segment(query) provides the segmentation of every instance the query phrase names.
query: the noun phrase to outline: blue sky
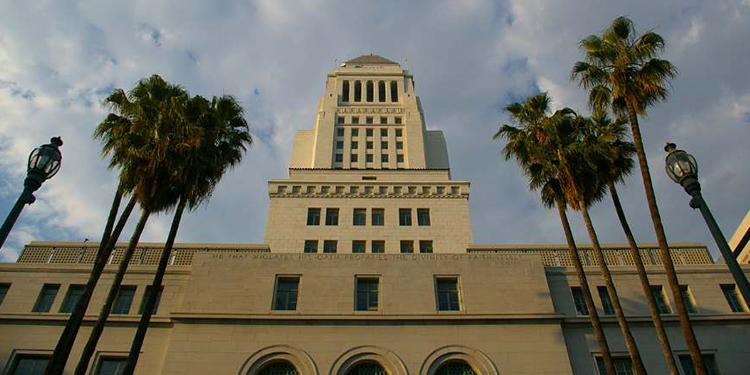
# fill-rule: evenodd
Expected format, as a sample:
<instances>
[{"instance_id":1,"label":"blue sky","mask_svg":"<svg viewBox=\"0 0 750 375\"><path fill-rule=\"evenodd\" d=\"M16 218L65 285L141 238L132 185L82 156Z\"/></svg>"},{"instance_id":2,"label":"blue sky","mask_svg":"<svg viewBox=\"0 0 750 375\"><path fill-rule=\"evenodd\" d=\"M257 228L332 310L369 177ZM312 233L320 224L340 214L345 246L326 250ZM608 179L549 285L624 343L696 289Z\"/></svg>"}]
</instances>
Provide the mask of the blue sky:
<instances>
[{"instance_id":1,"label":"blue sky","mask_svg":"<svg viewBox=\"0 0 750 375\"><path fill-rule=\"evenodd\" d=\"M7 1L0 2L0 216L5 216L22 185L28 151L58 134L64 138L62 171L39 190L37 203L27 207L0 255L0 260L13 261L24 244L32 240L95 240L100 236L117 180L100 155L100 145L91 138L92 131L108 112L99 103L114 88L131 88L137 80L155 73L203 96L233 94L242 102L256 142L240 166L225 177L209 203L184 218L177 240L185 242L263 242L268 202L266 180L285 177L295 130L311 128L317 103L324 89L325 75L340 62L362 54L377 53L407 66L414 74L429 128L445 131L454 178L472 182L471 213L477 243L544 243L565 241L555 212L543 209L535 193L529 192L517 166L498 157L503 144L490 140L499 125L509 120L499 111L503 105L541 91L549 91L558 107L568 106L586 112L585 93L568 79L571 66L582 57L577 43L588 34L598 33L620 14L631 17L640 31L655 30L668 41L664 56L680 69L669 100L652 108L642 125L657 195L670 242L699 241L716 250L698 212L689 209L687 195L663 174L663 146L668 139L694 154L699 161L704 194L728 237L748 210L750 115L750 0L570 1L513 0L507 1L235 1ZM633 176L621 188L621 197L639 242L655 241L639 177ZM593 208L592 213L602 242L625 242L608 198ZM169 214L150 219L142 241L164 241L169 223ZM579 242L588 242L578 214L570 214Z\"/></svg>"}]
</instances>

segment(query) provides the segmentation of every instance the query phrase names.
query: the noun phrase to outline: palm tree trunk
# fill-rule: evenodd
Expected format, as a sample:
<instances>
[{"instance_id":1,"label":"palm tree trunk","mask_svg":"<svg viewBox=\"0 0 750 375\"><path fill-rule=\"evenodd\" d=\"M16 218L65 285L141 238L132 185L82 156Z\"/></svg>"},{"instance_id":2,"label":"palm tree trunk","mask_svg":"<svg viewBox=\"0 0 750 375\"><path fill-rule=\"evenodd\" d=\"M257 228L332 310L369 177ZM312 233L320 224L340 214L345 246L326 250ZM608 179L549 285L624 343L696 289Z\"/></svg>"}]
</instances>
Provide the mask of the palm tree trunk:
<instances>
[{"instance_id":1,"label":"palm tree trunk","mask_svg":"<svg viewBox=\"0 0 750 375\"><path fill-rule=\"evenodd\" d=\"M95 351L99 339L103 331L115 299L119 291L122 281L140 237L150 214L150 210L142 208L142 213L129 242L128 247L120 264L103 306L100 312L99 317L93 328L74 373L76 375L85 375L91 358Z\"/></svg>"},{"instance_id":2,"label":"palm tree trunk","mask_svg":"<svg viewBox=\"0 0 750 375\"><path fill-rule=\"evenodd\" d=\"M44 375L62 375L73 345L83 320L91 298L112 250L120 235L135 205L135 198L131 198L120 217L113 233L112 229L122 198L122 191L118 189L114 197L108 220L106 224L95 262L88 281L80 298L76 304L72 313L61 335L51 359L45 370Z\"/></svg>"},{"instance_id":3,"label":"palm tree trunk","mask_svg":"<svg viewBox=\"0 0 750 375\"><path fill-rule=\"evenodd\" d=\"M627 108L640 168L642 178L649 208L656 236L661 252L661 259L666 271L667 278L677 310L681 328L697 375L706 375L698 343L688 316L671 256L668 244L661 220L651 179L636 112L633 103L627 102Z\"/></svg>"},{"instance_id":4,"label":"palm tree trunk","mask_svg":"<svg viewBox=\"0 0 750 375\"><path fill-rule=\"evenodd\" d=\"M623 312L622 307L613 282L611 274L607 265L588 211L587 205L581 198L579 204L581 213L595 252L606 288L613 306L614 312L624 338L625 343L633 365L633 370L636 375L646 375L647 373L643 364L638 348Z\"/></svg>"},{"instance_id":5,"label":"palm tree trunk","mask_svg":"<svg viewBox=\"0 0 750 375\"><path fill-rule=\"evenodd\" d=\"M558 197L555 201L568 244L569 252L575 268L589 314L589 316L594 333L596 337L598 346L601 351L606 371L608 375L617 375L605 335L598 316L584 271L581 262L579 254L577 249L562 201Z\"/></svg>"},{"instance_id":6,"label":"palm tree trunk","mask_svg":"<svg viewBox=\"0 0 750 375\"><path fill-rule=\"evenodd\" d=\"M652 291L639 249L632 233L620 202L618 193L613 182L609 182L608 186L617 215L629 244L631 251L631 256L635 264L637 271L656 331L669 371L671 375L679 375L677 365L673 355L670 343L662 322Z\"/></svg>"},{"instance_id":7,"label":"palm tree trunk","mask_svg":"<svg viewBox=\"0 0 750 375\"><path fill-rule=\"evenodd\" d=\"M132 375L134 372L152 315L156 301L162 286L162 282L168 263L180 222L186 203L185 199L181 198L175 213L168 237L163 250L161 256L155 276L151 286L151 292L145 302L144 310L141 317L130 351L125 368L122 375Z\"/></svg>"}]
</instances>

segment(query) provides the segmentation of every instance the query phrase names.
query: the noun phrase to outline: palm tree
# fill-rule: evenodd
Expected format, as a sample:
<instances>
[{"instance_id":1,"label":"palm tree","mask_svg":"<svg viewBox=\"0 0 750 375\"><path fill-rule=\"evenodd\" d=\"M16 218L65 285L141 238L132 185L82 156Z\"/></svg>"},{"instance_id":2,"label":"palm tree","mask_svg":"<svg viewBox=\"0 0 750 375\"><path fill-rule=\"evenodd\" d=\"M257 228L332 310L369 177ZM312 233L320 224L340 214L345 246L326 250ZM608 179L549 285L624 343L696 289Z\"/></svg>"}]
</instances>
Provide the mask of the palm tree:
<instances>
[{"instance_id":1,"label":"palm tree","mask_svg":"<svg viewBox=\"0 0 750 375\"><path fill-rule=\"evenodd\" d=\"M660 217L638 121L638 115L646 115L646 108L668 97L668 82L676 76L676 68L668 61L656 57L664 50L664 40L659 34L649 31L637 38L632 21L625 17L617 17L601 36L591 35L580 41L585 54L585 61L576 62L571 73L571 79L578 80L580 85L589 91L589 103L592 108L610 108L617 114L627 115L630 123L649 209L670 288L675 302L680 323L692 361L698 375L705 375L700 349L688 316L666 237Z\"/></svg>"},{"instance_id":2,"label":"palm tree","mask_svg":"<svg viewBox=\"0 0 750 375\"><path fill-rule=\"evenodd\" d=\"M635 240L620 202L615 183L623 182L624 177L630 174L634 166L632 157L635 152L635 145L627 140L626 120L620 118L612 121L605 110L597 110L592 114L588 136L587 144L593 145L605 156L602 161L598 161L600 177L606 184L631 251L631 256L635 265L656 331L671 375L679 375L669 340L664 328L638 246Z\"/></svg>"},{"instance_id":3,"label":"palm tree","mask_svg":"<svg viewBox=\"0 0 750 375\"><path fill-rule=\"evenodd\" d=\"M226 171L237 165L241 160L246 147L252 145L252 139L248 131L248 126L243 116L243 109L233 96L214 97L211 103L202 97L198 96L190 100L186 108L186 121L197 124L202 131L196 146L179 152L182 162L174 183L183 186L167 240L165 244L151 288L146 300L144 310L135 335L123 375L133 375L150 321L166 269L183 212L186 207L193 210L210 197L214 189Z\"/></svg>"},{"instance_id":4,"label":"palm tree","mask_svg":"<svg viewBox=\"0 0 750 375\"><path fill-rule=\"evenodd\" d=\"M542 156L555 164L562 191L572 209L580 211L590 238L599 267L628 351L632 362L634 373L646 375L646 371L637 346L625 316L609 269L587 208L602 198L606 190L606 180L601 179L601 174L597 169L597 162L601 162L602 156L599 149L584 139L585 131L591 127L589 120L570 111L552 117L550 121L544 124L544 129L546 141L542 144L546 155Z\"/></svg>"},{"instance_id":5,"label":"palm tree","mask_svg":"<svg viewBox=\"0 0 750 375\"><path fill-rule=\"evenodd\" d=\"M522 103L513 103L505 107L504 111L510 114L517 126L504 124L495 135L493 139L505 139L507 142L503 150L505 160L516 159L527 178L531 189L540 191L543 204L548 208L556 206L563 227L571 259L575 269L589 315L590 321L608 374L617 375L606 338L597 312L574 238L566 215L567 200L561 188L560 182L557 178L558 169L547 156L543 145L545 141L544 124L550 121L550 98L545 92L528 98ZM552 116L562 116L565 112L559 112Z\"/></svg>"},{"instance_id":6,"label":"palm tree","mask_svg":"<svg viewBox=\"0 0 750 375\"><path fill-rule=\"evenodd\" d=\"M155 75L147 79L142 80L127 94L121 89L114 91L105 101L116 113L111 114L96 128L95 137L102 139L104 143L104 152L112 154L112 164L121 167L121 186L131 192L141 208L141 215L132 235L97 321L87 342L75 371L77 375L85 374L120 288L123 278L148 219L151 213L167 210L177 203L174 190L178 188L169 184L169 171L179 160L170 160L171 150L183 146L177 142L183 141L180 117L182 107L187 98L187 92L179 86L170 84Z\"/></svg>"}]
</instances>

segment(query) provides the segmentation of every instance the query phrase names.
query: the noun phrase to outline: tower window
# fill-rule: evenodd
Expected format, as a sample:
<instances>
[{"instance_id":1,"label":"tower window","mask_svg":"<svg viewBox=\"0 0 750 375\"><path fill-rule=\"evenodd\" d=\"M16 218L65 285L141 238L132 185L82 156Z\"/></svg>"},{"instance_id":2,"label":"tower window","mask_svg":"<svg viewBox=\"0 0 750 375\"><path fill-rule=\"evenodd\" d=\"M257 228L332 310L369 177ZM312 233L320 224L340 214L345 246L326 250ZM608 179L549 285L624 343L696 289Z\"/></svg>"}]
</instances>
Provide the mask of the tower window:
<instances>
[{"instance_id":1,"label":"tower window","mask_svg":"<svg viewBox=\"0 0 750 375\"><path fill-rule=\"evenodd\" d=\"M305 240L304 245L304 253L317 253L318 244L318 240Z\"/></svg>"},{"instance_id":2,"label":"tower window","mask_svg":"<svg viewBox=\"0 0 750 375\"><path fill-rule=\"evenodd\" d=\"M430 226L430 218L429 209L427 208L418 208L417 211L418 225L421 226ZM398 155L401 156L403 155Z\"/></svg>"},{"instance_id":3,"label":"tower window","mask_svg":"<svg viewBox=\"0 0 750 375\"><path fill-rule=\"evenodd\" d=\"M345 118L342 116L337 116L337 123L339 124L343 124L345 122Z\"/></svg>"},{"instance_id":4,"label":"tower window","mask_svg":"<svg viewBox=\"0 0 750 375\"><path fill-rule=\"evenodd\" d=\"M355 307L357 311L374 311L378 310L378 288L379 280L374 277L356 277L356 300Z\"/></svg>"},{"instance_id":5,"label":"tower window","mask_svg":"<svg viewBox=\"0 0 750 375\"><path fill-rule=\"evenodd\" d=\"M359 124L359 117L357 116L352 116L351 123L354 124Z\"/></svg>"},{"instance_id":6,"label":"tower window","mask_svg":"<svg viewBox=\"0 0 750 375\"><path fill-rule=\"evenodd\" d=\"M350 156L350 162L354 163L358 162L358 154L354 153L353 152Z\"/></svg>"},{"instance_id":7,"label":"tower window","mask_svg":"<svg viewBox=\"0 0 750 375\"><path fill-rule=\"evenodd\" d=\"M413 253L414 251L414 245L413 241L406 241L402 240L401 242L400 240L400 249L401 253Z\"/></svg>"},{"instance_id":8,"label":"tower window","mask_svg":"<svg viewBox=\"0 0 750 375\"><path fill-rule=\"evenodd\" d=\"M44 313L49 312L57 294L59 290L60 286L59 284L44 284L44 285L32 310L32 312L40 312Z\"/></svg>"},{"instance_id":9,"label":"tower window","mask_svg":"<svg viewBox=\"0 0 750 375\"><path fill-rule=\"evenodd\" d=\"M8 292L11 284L3 283L1 284L0 285L0 305L1 307L2 303Z\"/></svg>"},{"instance_id":10,"label":"tower window","mask_svg":"<svg viewBox=\"0 0 750 375\"><path fill-rule=\"evenodd\" d=\"M688 286L686 285L681 285L680 290L686 309L689 314L693 314L697 313L697 309L696 309L694 300Z\"/></svg>"},{"instance_id":11,"label":"tower window","mask_svg":"<svg viewBox=\"0 0 750 375\"><path fill-rule=\"evenodd\" d=\"M656 305L659 314L670 314L672 313L669 305L666 299L666 296L661 285L652 285L651 290L652 288L652 294L654 298Z\"/></svg>"},{"instance_id":12,"label":"tower window","mask_svg":"<svg viewBox=\"0 0 750 375\"><path fill-rule=\"evenodd\" d=\"M335 162L338 163L342 163L343 161L343 154L337 153L335 156Z\"/></svg>"},{"instance_id":13,"label":"tower window","mask_svg":"<svg viewBox=\"0 0 750 375\"><path fill-rule=\"evenodd\" d=\"M399 224L402 226L411 226L412 224L411 209L407 208L405 209L401 208L403 209L399 209Z\"/></svg>"},{"instance_id":14,"label":"tower window","mask_svg":"<svg viewBox=\"0 0 750 375\"><path fill-rule=\"evenodd\" d=\"M404 155L402 154L398 154L397 157L397 163L403 163L404 161Z\"/></svg>"},{"instance_id":15,"label":"tower window","mask_svg":"<svg viewBox=\"0 0 750 375\"><path fill-rule=\"evenodd\" d=\"M584 299L583 292L581 287L576 286L570 288L572 294L575 307L578 315L589 315L589 311Z\"/></svg>"},{"instance_id":16,"label":"tower window","mask_svg":"<svg viewBox=\"0 0 750 375\"><path fill-rule=\"evenodd\" d=\"M368 137L372 137L373 135L373 130L372 128L368 128L367 130L366 128L366 136Z\"/></svg>"},{"instance_id":17,"label":"tower window","mask_svg":"<svg viewBox=\"0 0 750 375\"><path fill-rule=\"evenodd\" d=\"M143 314L145 312L146 302L151 294L153 289L152 285L146 286L146 288L141 304L139 308L139 314ZM152 310L152 315L156 314L158 309L163 290L163 285L158 291L155 303Z\"/></svg>"},{"instance_id":18,"label":"tower window","mask_svg":"<svg viewBox=\"0 0 750 375\"><path fill-rule=\"evenodd\" d=\"M120 286L119 290L111 310L111 314L129 314L130 308L135 294L136 286Z\"/></svg>"},{"instance_id":19,"label":"tower window","mask_svg":"<svg viewBox=\"0 0 750 375\"><path fill-rule=\"evenodd\" d=\"M338 225L339 213L339 209L337 208L327 208L326 211L326 225L329 226L336 226Z\"/></svg>"},{"instance_id":20,"label":"tower window","mask_svg":"<svg viewBox=\"0 0 750 375\"><path fill-rule=\"evenodd\" d=\"M350 89L349 85L349 81L343 81L342 96L342 101L345 102L349 102L349 93Z\"/></svg>"},{"instance_id":21,"label":"tower window","mask_svg":"<svg viewBox=\"0 0 750 375\"><path fill-rule=\"evenodd\" d=\"M337 241L333 240L326 240L324 241L323 252L326 253L336 253L337 251Z\"/></svg>"},{"instance_id":22,"label":"tower window","mask_svg":"<svg viewBox=\"0 0 750 375\"><path fill-rule=\"evenodd\" d=\"M320 225L320 219L321 209L319 208L308 208L307 223L307 225Z\"/></svg>"},{"instance_id":23,"label":"tower window","mask_svg":"<svg viewBox=\"0 0 750 375\"><path fill-rule=\"evenodd\" d=\"M733 284L723 284L719 287L721 287L723 293L733 313L734 312L746 312L746 309L740 298L735 285Z\"/></svg>"},{"instance_id":24,"label":"tower window","mask_svg":"<svg viewBox=\"0 0 750 375\"><path fill-rule=\"evenodd\" d=\"M460 305L458 287L458 279L454 277L446 278L448 277L441 277L436 279L437 306L439 311L460 311Z\"/></svg>"},{"instance_id":25,"label":"tower window","mask_svg":"<svg viewBox=\"0 0 750 375\"><path fill-rule=\"evenodd\" d=\"M351 129L351 136L354 137L358 137L359 135L359 129L353 128L355 129Z\"/></svg>"},{"instance_id":26,"label":"tower window","mask_svg":"<svg viewBox=\"0 0 750 375\"><path fill-rule=\"evenodd\" d=\"M352 141L351 144L351 149L358 149L358 141Z\"/></svg>"},{"instance_id":27,"label":"tower window","mask_svg":"<svg viewBox=\"0 0 750 375\"><path fill-rule=\"evenodd\" d=\"M373 124L373 117L369 116L367 116L366 119L366 124Z\"/></svg>"},{"instance_id":28,"label":"tower window","mask_svg":"<svg viewBox=\"0 0 750 375\"><path fill-rule=\"evenodd\" d=\"M378 101L381 102L385 102L386 100L386 89L385 82L383 81L379 81L378 84Z\"/></svg>"},{"instance_id":29,"label":"tower window","mask_svg":"<svg viewBox=\"0 0 750 375\"><path fill-rule=\"evenodd\" d=\"M383 137L387 137L388 135L388 129L384 128L382 129L381 130L381 136Z\"/></svg>"},{"instance_id":30,"label":"tower window","mask_svg":"<svg viewBox=\"0 0 750 375\"><path fill-rule=\"evenodd\" d=\"M384 150L388 149L388 142L386 141L382 141L381 144L381 149L385 149Z\"/></svg>"},{"instance_id":31,"label":"tower window","mask_svg":"<svg viewBox=\"0 0 750 375\"><path fill-rule=\"evenodd\" d=\"M273 306L273 310L292 311L296 310L297 301L299 284L299 277L277 277L276 283L275 296Z\"/></svg>"},{"instance_id":32,"label":"tower window","mask_svg":"<svg viewBox=\"0 0 750 375\"><path fill-rule=\"evenodd\" d=\"M402 129L397 129L395 130L396 136L397 137L402 137L403 135Z\"/></svg>"},{"instance_id":33,"label":"tower window","mask_svg":"<svg viewBox=\"0 0 750 375\"><path fill-rule=\"evenodd\" d=\"M344 129L342 128L337 128L337 136L339 137L343 137L344 135Z\"/></svg>"},{"instance_id":34,"label":"tower window","mask_svg":"<svg viewBox=\"0 0 750 375\"><path fill-rule=\"evenodd\" d=\"M402 150L403 148L403 142L401 141L397 141L396 144L396 149L398 150Z\"/></svg>"},{"instance_id":35,"label":"tower window","mask_svg":"<svg viewBox=\"0 0 750 375\"><path fill-rule=\"evenodd\" d=\"M361 81L356 81L354 85L354 101L357 102L361 102L362 96L362 86Z\"/></svg>"},{"instance_id":36,"label":"tower window","mask_svg":"<svg viewBox=\"0 0 750 375\"><path fill-rule=\"evenodd\" d=\"M367 102L373 102L374 98L374 86L372 81L367 81L366 88L367 92L366 93L367 98Z\"/></svg>"},{"instance_id":37,"label":"tower window","mask_svg":"<svg viewBox=\"0 0 750 375\"><path fill-rule=\"evenodd\" d=\"M372 211L372 225L375 226L383 226L384 224L384 209L380 208L373 208Z\"/></svg>"},{"instance_id":38,"label":"tower window","mask_svg":"<svg viewBox=\"0 0 750 375\"><path fill-rule=\"evenodd\" d=\"M390 85L391 93L391 102L397 102L398 100L398 91L397 82L395 81L391 81Z\"/></svg>"},{"instance_id":39,"label":"tower window","mask_svg":"<svg viewBox=\"0 0 750 375\"><path fill-rule=\"evenodd\" d=\"M362 226L366 225L366 209L362 208L355 208L353 212L353 225L356 226Z\"/></svg>"},{"instance_id":40,"label":"tower window","mask_svg":"<svg viewBox=\"0 0 750 375\"><path fill-rule=\"evenodd\" d=\"M366 162L370 163L373 162L373 154L368 154L370 153L366 154Z\"/></svg>"},{"instance_id":41,"label":"tower window","mask_svg":"<svg viewBox=\"0 0 750 375\"><path fill-rule=\"evenodd\" d=\"M395 117L394 119L394 123L397 124L401 124L402 122L402 118L400 117Z\"/></svg>"},{"instance_id":42,"label":"tower window","mask_svg":"<svg viewBox=\"0 0 750 375\"><path fill-rule=\"evenodd\" d=\"M336 144L336 148L339 149L343 149L344 145L344 142L342 141L337 141Z\"/></svg>"},{"instance_id":43,"label":"tower window","mask_svg":"<svg viewBox=\"0 0 750 375\"><path fill-rule=\"evenodd\" d=\"M366 241L362 240L355 240L353 241L352 242L352 253L365 253L366 243Z\"/></svg>"},{"instance_id":44,"label":"tower window","mask_svg":"<svg viewBox=\"0 0 750 375\"><path fill-rule=\"evenodd\" d=\"M373 149L373 142L371 141L367 141L366 144L366 148L369 149Z\"/></svg>"},{"instance_id":45,"label":"tower window","mask_svg":"<svg viewBox=\"0 0 750 375\"><path fill-rule=\"evenodd\" d=\"M610 296L606 287L604 286L598 286L597 289L602 305L604 315L614 315L614 308Z\"/></svg>"},{"instance_id":46,"label":"tower window","mask_svg":"<svg viewBox=\"0 0 750 375\"><path fill-rule=\"evenodd\" d=\"M389 157L388 159L388 154L381 154L381 162L384 163L388 163Z\"/></svg>"},{"instance_id":47,"label":"tower window","mask_svg":"<svg viewBox=\"0 0 750 375\"><path fill-rule=\"evenodd\" d=\"M384 124L384 125L388 123L387 120L389 119L385 116L381 116L380 119L380 124Z\"/></svg>"},{"instance_id":48,"label":"tower window","mask_svg":"<svg viewBox=\"0 0 750 375\"><path fill-rule=\"evenodd\" d=\"M60 308L60 313L72 313L74 308L80 299L83 293L84 289L84 285L70 285L67 292L66 296Z\"/></svg>"},{"instance_id":49,"label":"tower window","mask_svg":"<svg viewBox=\"0 0 750 375\"><path fill-rule=\"evenodd\" d=\"M372 253L385 253L385 241L379 240L377 241L372 241L371 244L371 249Z\"/></svg>"},{"instance_id":50,"label":"tower window","mask_svg":"<svg viewBox=\"0 0 750 375\"><path fill-rule=\"evenodd\" d=\"M433 253L433 241L429 240L421 240L420 242L419 240L419 245L420 253Z\"/></svg>"}]
</instances>

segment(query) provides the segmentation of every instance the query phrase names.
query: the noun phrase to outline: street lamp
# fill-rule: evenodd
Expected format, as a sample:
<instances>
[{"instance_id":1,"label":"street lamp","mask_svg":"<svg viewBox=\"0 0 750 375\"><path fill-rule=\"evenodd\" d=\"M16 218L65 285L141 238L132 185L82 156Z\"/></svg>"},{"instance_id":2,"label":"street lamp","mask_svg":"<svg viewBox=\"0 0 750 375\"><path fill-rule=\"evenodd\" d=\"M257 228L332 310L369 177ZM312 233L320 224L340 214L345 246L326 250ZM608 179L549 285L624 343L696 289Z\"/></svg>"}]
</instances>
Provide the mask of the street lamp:
<instances>
[{"instance_id":1,"label":"street lamp","mask_svg":"<svg viewBox=\"0 0 750 375\"><path fill-rule=\"evenodd\" d=\"M694 157L683 150L677 150L675 143L667 143L665 150L668 154L666 157L666 171L670 178L675 182L681 185L692 198L690 201L690 207L700 209L706 223L719 248L720 251L727 264L734 279L746 303L750 303L750 285L744 273L740 267L724 236L711 213L707 204L702 196L700 184L698 180L698 166Z\"/></svg>"},{"instance_id":2,"label":"street lamp","mask_svg":"<svg viewBox=\"0 0 750 375\"><path fill-rule=\"evenodd\" d=\"M27 166L27 176L24 182L24 188L17 201L0 229L0 247L1 249L9 233L16 221L25 205L34 203L36 199L33 193L40 188L44 181L54 176L60 169L62 157L59 147L64 144L60 137L52 137L49 143L36 148L30 153Z\"/></svg>"}]
</instances>

